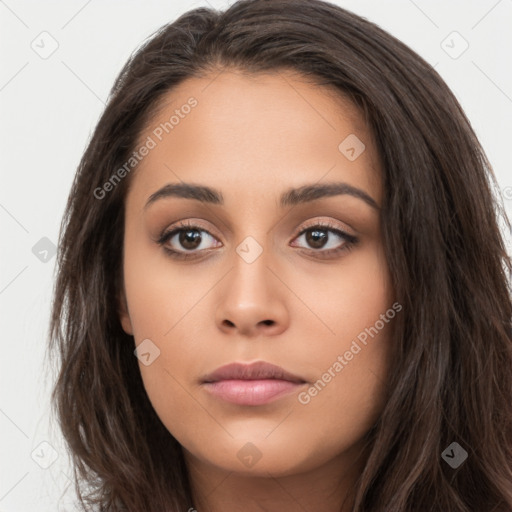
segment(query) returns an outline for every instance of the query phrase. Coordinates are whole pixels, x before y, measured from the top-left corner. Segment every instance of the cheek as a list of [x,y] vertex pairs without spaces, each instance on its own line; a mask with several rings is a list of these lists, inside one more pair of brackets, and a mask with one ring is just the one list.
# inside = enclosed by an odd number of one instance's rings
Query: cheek
[[[326,267],[322,270],[316,271],[313,279],[305,272],[301,275],[294,289],[295,293],[311,308],[306,312],[308,317],[301,327],[308,334],[301,340],[306,344],[303,350],[310,350],[308,361],[319,370],[330,366],[337,356],[350,349],[351,342],[359,337],[363,340],[368,335],[366,330],[378,323],[378,331],[384,330],[381,319],[391,307],[393,303],[393,292],[384,255],[379,247],[371,247],[353,254],[334,270]],[[374,357],[383,357],[378,348]],[[316,341],[311,345],[311,339]]]
[[131,238],[127,234],[125,259],[124,264],[124,275],[127,300],[135,338],[138,341],[146,338],[164,340],[172,337],[176,328],[184,321],[186,322],[186,317],[197,305],[208,289],[212,287],[215,282],[215,276],[202,273],[200,279],[197,278],[197,273],[185,270],[177,264],[172,262],[163,250],[156,248],[153,241],[145,243],[141,240],[136,243],[130,243]]
[[[294,420],[305,425],[304,433],[309,432],[317,441],[315,448],[318,457],[328,457],[330,453],[340,453],[361,440],[378,418],[385,404],[387,377],[389,369],[394,320],[398,313],[392,308],[393,300],[386,266],[381,258],[362,254],[357,263],[333,286],[328,287],[323,299],[319,299],[315,304],[319,311],[325,311],[324,320],[333,332],[325,332],[315,345],[314,349],[304,353],[315,377],[310,385],[297,396],[300,405]],[[310,338],[315,333],[310,329]]]
[[[323,435],[325,444],[335,451],[343,448],[348,443],[355,442],[371,428],[383,408],[389,367],[393,329],[393,324],[398,313],[393,309],[393,292],[384,255],[377,247],[370,251],[360,251],[345,268],[340,267],[340,275],[334,279],[332,275],[315,275],[315,293],[310,294],[310,302],[319,319],[303,324],[302,353],[314,377],[312,385],[297,396],[303,410],[297,414],[296,421],[302,416],[304,422]],[[306,297],[308,283],[304,282],[301,294]]]

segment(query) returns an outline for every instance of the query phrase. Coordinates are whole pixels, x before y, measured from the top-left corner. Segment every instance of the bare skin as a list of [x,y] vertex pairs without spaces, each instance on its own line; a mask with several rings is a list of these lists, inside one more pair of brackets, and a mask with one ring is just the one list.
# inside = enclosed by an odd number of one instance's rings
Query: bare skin
[[[393,292],[383,248],[379,220],[382,197],[381,168],[372,138],[354,105],[289,72],[250,75],[234,70],[187,80],[166,96],[166,103],[139,138],[143,142],[149,135],[158,143],[140,163],[132,179],[126,202],[124,261],[124,294],[119,311],[123,329],[134,337],[136,346],[148,338],[161,353],[149,366],[139,363],[144,384],[153,406],[168,430],[182,445],[194,493],[194,506],[199,512],[310,511],[338,512],[350,509],[352,488],[365,463],[364,437],[381,414],[389,361],[392,321],[388,323],[336,372],[332,367],[365,329],[373,326],[393,305]],[[294,391],[263,405],[237,405],[208,393],[201,378],[221,366],[234,362],[266,361],[282,367],[306,381]],[[341,182],[365,192],[377,206],[347,193],[322,197],[292,206],[280,206],[280,195],[292,187]],[[145,206],[151,195],[169,183],[183,182],[215,188],[222,194],[223,204],[205,203],[191,198],[162,197]],[[154,135],[154,130],[193,96],[198,103],[160,142]],[[367,147],[353,162],[337,146],[352,133]],[[188,245],[176,234],[161,245],[157,241],[163,231],[176,227],[180,220],[199,227],[184,229]],[[358,239],[354,244],[327,228],[313,228],[326,223]],[[187,260],[173,259],[163,247],[194,255]],[[317,244],[306,234],[320,230],[323,242]],[[308,392],[320,378],[325,380],[320,390]],[[200,236],[201,243],[191,248],[190,241]],[[331,378],[322,377],[331,368]]]

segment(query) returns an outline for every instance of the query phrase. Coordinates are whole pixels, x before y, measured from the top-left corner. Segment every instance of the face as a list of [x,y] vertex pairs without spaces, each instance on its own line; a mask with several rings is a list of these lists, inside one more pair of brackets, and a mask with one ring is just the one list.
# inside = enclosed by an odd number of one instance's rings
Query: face
[[[252,75],[226,70],[221,73],[187,80],[166,96],[164,105],[141,135],[139,145],[149,148],[132,176],[126,200],[124,255],[124,297],[120,312],[123,329],[134,336],[144,385],[153,407],[171,434],[181,443],[187,460],[246,474],[284,476],[315,469],[345,455],[359,445],[382,411],[394,315],[393,294],[382,244],[379,215],[382,198],[381,168],[372,138],[354,105],[323,86],[314,85],[289,72]],[[231,372],[215,374],[216,370],[232,362],[244,365]],[[280,367],[282,371],[263,366],[245,366],[263,362]]]

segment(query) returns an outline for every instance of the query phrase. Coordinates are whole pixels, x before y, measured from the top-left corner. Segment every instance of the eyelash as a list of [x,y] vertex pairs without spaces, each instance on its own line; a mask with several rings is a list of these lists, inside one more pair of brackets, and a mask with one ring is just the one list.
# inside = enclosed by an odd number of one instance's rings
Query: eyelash
[[[350,250],[359,242],[358,238],[343,231],[328,222],[318,222],[306,227],[301,231],[297,235],[294,239],[298,238],[307,232],[319,227],[320,230],[332,232],[346,241],[342,246],[335,249],[323,250],[310,249],[309,252],[323,255],[319,258],[327,258],[331,256],[337,255]],[[183,252],[174,250],[165,245],[167,242],[180,232],[189,230],[203,232],[214,238],[208,231],[200,226],[191,223],[183,222],[168,230],[164,230],[160,235],[157,242],[169,256],[175,259],[182,260],[197,258],[200,251],[192,252]]]

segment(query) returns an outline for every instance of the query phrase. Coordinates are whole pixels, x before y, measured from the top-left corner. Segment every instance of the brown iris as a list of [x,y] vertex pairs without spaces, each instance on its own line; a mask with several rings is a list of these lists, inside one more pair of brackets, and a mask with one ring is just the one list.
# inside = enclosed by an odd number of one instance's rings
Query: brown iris
[[307,243],[311,245],[311,247],[316,248],[320,248],[324,246],[328,238],[328,236],[325,230],[311,229],[306,232],[306,237]]
[[183,248],[191,250],[197,248],[200,244],[202,239],[201,234],[198,230],[192,229],[182,230],[179,234],[179,241]]

